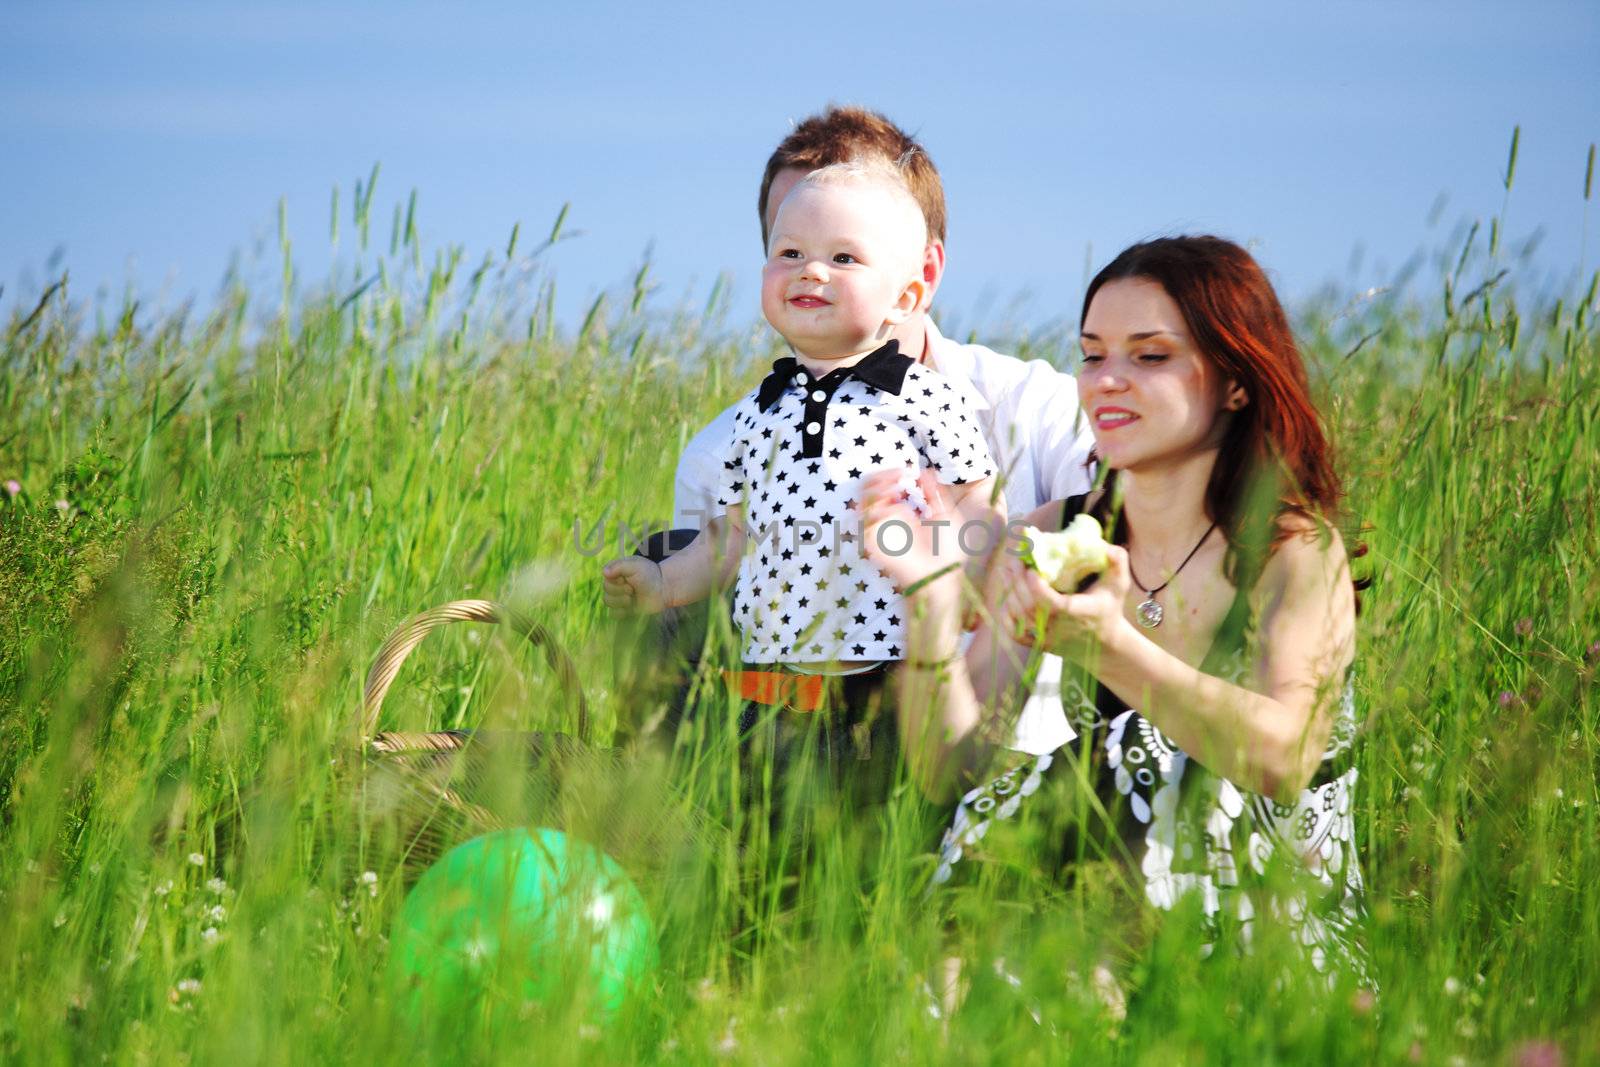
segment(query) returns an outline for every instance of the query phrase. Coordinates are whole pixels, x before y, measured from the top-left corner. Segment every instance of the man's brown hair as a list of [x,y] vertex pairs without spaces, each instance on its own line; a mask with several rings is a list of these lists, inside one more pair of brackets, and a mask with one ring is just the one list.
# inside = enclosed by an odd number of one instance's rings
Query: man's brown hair
[[918,142],[884,116],[864,108],[830,105],[825,111],[802,121],[776,148],[767,162],[757,201],[764,249],[769,236],[766,218],[771,187],[778,172],[790,168],[812,171],[829,165],[857,160],[883,159],[899,167],[926,221],[930,240],[946,240],[946,209],[941,179],[932,159]]

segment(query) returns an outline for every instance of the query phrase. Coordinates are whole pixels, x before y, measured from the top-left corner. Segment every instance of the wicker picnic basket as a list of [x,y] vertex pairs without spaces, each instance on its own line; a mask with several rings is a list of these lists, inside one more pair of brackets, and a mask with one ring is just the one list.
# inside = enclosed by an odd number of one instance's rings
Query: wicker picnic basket
[[586,745],[592,739],[588,706],[573,662],[546,627],[534,620],[488,600],[455,600],[412,617],[392,631],[379,650],[368,673],[363,690],[362,737],[374,753],[392,755],[420,752],[446,752],[461,749],[469,735],[462,731],[404,732],[377,732],[383,701],[409,654],[432,632],[452,622],[505,623],[545,653],[549,665],[574,701],[578,739]]
[[[515,825],[548,826],[581,836],[635,871],[656,864],[686,839],[686,824],[674,805],[661,802],[666,779],[655,766],[593,743],[590,709],[574,662],[545,625],[523,614],[486,600],[458,600],[421,613],[399,625],[382,644],[366,677],[361,714],[362,768],[355,795],[361,827],[360,844],[369,862],[382,857],[399,860],[408,873],[418,873],[454,844],[489,831]],[[457,621],[504,625],[540,650],[562,693],[562,706],[534,719],[545,724],[575,719],[575,733],[453,730],[410,732],[377,730],[384,700],[409,654],[432,632]]]

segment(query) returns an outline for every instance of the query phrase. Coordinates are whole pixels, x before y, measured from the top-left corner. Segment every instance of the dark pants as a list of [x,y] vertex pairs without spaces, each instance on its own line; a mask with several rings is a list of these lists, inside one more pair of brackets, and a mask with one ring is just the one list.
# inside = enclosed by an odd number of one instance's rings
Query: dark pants
[[[768,780],[768,774],[785,786],[778,796],[798,803],[802,792],[834,790],[853,808],[880,806],[893,789],[900,758],[897,723],[886,669],[830,679],[823,709],[809,713],[747,701],[728,724],[736,730],[742,776],[751,786]],[[722,668],[772,670],[774,665],[702,664],[700,659],[715,604],[699,604],[666,612],[654,619],[648,643],[669,675],[674,692],[668,701],[660,732],[667,741],[681,744],[686,734],[706,735],[715,724],[707,719],[728,719],[728,692],[721,678]],[[659,562],[688,545],[697,531],[675,530],[651,535],[636,553]]]
[[[887,669],[828,679],[822,707],[809,712],[743,700],[724,675],[724,669],[773,670],[773,665],[744,665],[737,660],[736,631],[707,644],[708,631],[726,627],[722,604],[714,602],[658,615],[641,643],[671,681],[668,694],[650,698],[654,707],[665,701],[658,736],[672,748],[671,771],[677,784],[712,821],[736,837],[743,893],[735,922],[734,943],[753,953],[755,940],[786,927],[798,936],[822,923],[859,923],[861,903],[872,899],[885,883],[914,882],[915,859],[933,849],[945,817],[903,781],[893,682]],[[658,560],[691,541],[693,532],[676,531],[652,539],[639,553]],[[701,662],[705,650],[719,648],[724,662]]]

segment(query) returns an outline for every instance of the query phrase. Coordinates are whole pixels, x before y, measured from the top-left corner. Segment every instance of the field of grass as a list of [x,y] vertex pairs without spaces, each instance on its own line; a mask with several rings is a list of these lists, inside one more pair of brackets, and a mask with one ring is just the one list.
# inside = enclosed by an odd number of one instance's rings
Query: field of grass
[[[537,249],[426,264],[400,216],[386,251],[367,246],[370,187],[356,198],[356,253],[333,282],[309,286],[286,267],[281,293],[231,287],[205,316],[86,306],[64,288],[9,301],[0,336],[0,993],[0,1061],[11,1063],[391,1062],[405,1055],[470,1062],[1216,1062],[1594,1062],[1600,1059],[1600,711],[1595,672],[1600,656],[1600,333],[1594,284],[1559,301],[1519,297],[1495,228],[1470,234],[1440,262],[1441,294],[1418,303],[1381,293],[1299,307],[1297,322],[1350,484],[1350,514],[1369,546],[1357,682],[1361,713],[1359,823],[1377,992],[1312,990],[1268,928],[1251,956],[1198,961],[1193,924],[1172,916],[1128,975],[1130,1014],[1114,1028],[1072,973],[1088,973],[1107,896],[1086,878],[1067,894],[1024,872],[1003,891],[970,887],[953,910],[922,894],[931,866],[918,798],[904,789],[873,829],[823,820],[803,860],[782,868],[785,842],[737,800],[733,760],[714,746],[669,766],[653,739],[660,695],[638,681],[640,637],[600,609],[597,557],[575,548],[573,522],[640,525],[669,515],[674,461],[685,438],[756,380],[773,349],[761,330],[724,327],[725,313],[652,315],[642,273],[632,306],[597,306],[576,335],[555,330]],[[391,930],[412,874],[352,801],[369,775],[358,741],[362,677],[386,632],[413,612],[462,596],[505,599],[545,623],[576,662],[600,740],[632,746],[628,770],[580,766],[552,809],[506,761],[479,783],[484,803],[509,822],[557,820],[628,862],[660,930],[660,968],[618,1016],[596,1017],[581,983],[531,1006],[507,994],[444,1017],[410,1009],[384,977]],[[576,708],[540,658],[490,630],[458,625],[438,633],[409,659],[382,713],[385,728],[576,729]],[[926,984],[951,951],[968,958],[966,1004],[946,1020],[931,1014]],[[1058,336],[987,339],[1021,354],[1070,362],[1069,344]],[[653,820],[694,824],[671,848],[639,844]]]

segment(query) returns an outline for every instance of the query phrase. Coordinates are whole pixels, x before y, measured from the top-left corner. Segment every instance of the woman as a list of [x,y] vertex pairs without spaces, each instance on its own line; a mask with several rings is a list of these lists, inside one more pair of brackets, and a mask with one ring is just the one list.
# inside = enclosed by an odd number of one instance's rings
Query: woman
[[[1078,387],[1105,477],[1097,493],[1044,506],[1025,520],[1042,530],[1057,530],[1082,510],[1098,517],[1113,543],[1108,570],[1076,594],[1059,594],[1011,551],[997,557],[979,615],[987,621],[961,656],[963,581],[955,546],[891,495],[887,480],[869,480],[860,501],[866,540],[881,567],[909,594],[909,658],[900,680],[901,729],[913,771],[928,792],[947,795],[990,749],[987,742],[1020,706],[1030,646],[1069,663],[1062,689],[1068,717],[1080,730],[1075,760],[1065,750],[966,794],[941,856],[941,880],[988,827],[1058,792],[1039,785],[1070,772],[1093,784],[1120,850],[1136,867],[1149,903],[1167,910],[1186,898],[1199,901],[1213,939],[1224,924],[1247,932],[1255,915],[1292,925],[1318,969],[1361,965],[1352,928],[1362,911],[1349,803],[1357,771],[1347,763],[1354,716],[1347,679],[1354,650],[1355,595],[1344,547],[1334,525],[1340,490],[1286,315],[1257,263],[1239,246],[1214,237],[1181,237],[1135,244],[1099,273],[1084,298]],[[911,546],[896,556],[883,551],[879,534],[891,519],[914,530]],[[1293,891],[1267,892],[1269,868],[1292,867]]]

